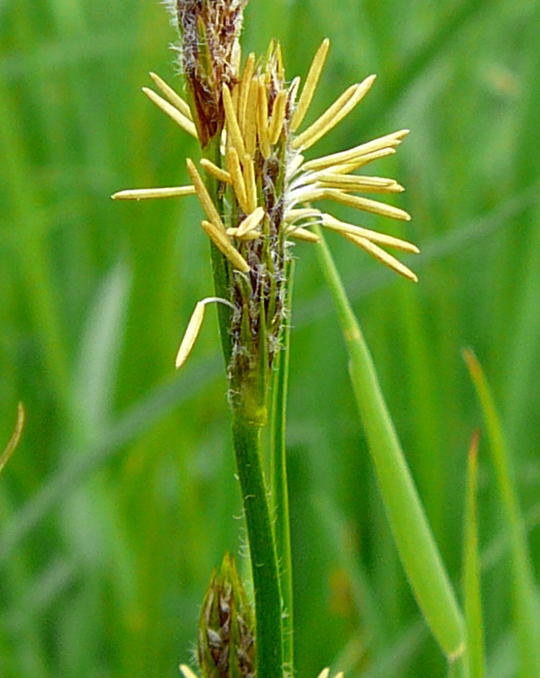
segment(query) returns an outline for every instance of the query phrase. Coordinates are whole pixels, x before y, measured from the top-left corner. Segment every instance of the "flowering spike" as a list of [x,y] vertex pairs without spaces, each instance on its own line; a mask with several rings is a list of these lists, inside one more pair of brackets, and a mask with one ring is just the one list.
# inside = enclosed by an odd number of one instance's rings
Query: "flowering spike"
[[218,572],[214,572],[202,606],[200,618],[197,651],[198,663],[203,676],[209,677],[227,676],[241,678],[253,678],[255,674],[255,633],[252,608],[240,578],[233,558],[227,553]]
[[175,107],[152,90],[144,86],[142,90],[150,100],[154,103],[184,130],[196,138],[198,137],[196,128],[193,122],[190,120]]
[[291,128],[294,133],[302,123],[308,110],[321,75],[328,53],[330,45],[330,41],[326,38],[319,48],[314,58],[307,76],[304,87],[291,123]]

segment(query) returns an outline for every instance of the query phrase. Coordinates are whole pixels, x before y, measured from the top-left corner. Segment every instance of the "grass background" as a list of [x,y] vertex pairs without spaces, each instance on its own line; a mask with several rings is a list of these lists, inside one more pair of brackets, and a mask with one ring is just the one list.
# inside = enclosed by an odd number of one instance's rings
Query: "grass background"
[[[173,55],[166,47],[175,37],[162,7],[155,1],[3,0],[0,4],[0,433],[6,442],[13,427],[17,400],[25,402],[27,421],[22,443],[0,479],[0,677],[5,678],[169,678],[192,651],[199,605],[211,572],[226,548],[238,554],[244,548],[215,318],[210,314],[191,361],[178,376],[171,369],[177,345],[195,301],[212,291],[206,242],[197,225],[199,214],[195,200],[128,204],[112,204],[107,195],[118,189],[186,182],[185,156],[197,152],[195,145],[139,93],[150,69],[173,81]],[[333,48],[312,116],[353,81],[375,71],[379,80],[365,104],[316,148],[322,152],[338,150],[404,126],[413,131],[395,159],[381,161],[373,173],[395,175],[408,189],[398,202],[415,216],[402,232],[422,246],[423,254],[413,262],[422,277],[418,287],[394,277],[337,237],[330,242],[375,357],[385,393],[446,564],[459,588],[466,455],[471,435],[482,419],[460,354],[463,346],[474,346],[494,386],[513,451],[520,496],[528,520],[533,558],[540,553],[539,459],[540,299],[539,3],[532,0],[395,1],[252,0],[246,13],[245,46],[262,52],[271,36],[282,39],[290,76],[304,72],[321,38],[331,37]],[[376,489],[347,374],[345,352],[329,296],[310,245],[299,244],[293,335],[289,439],[299,677],[308,678],[330,663],[357,678],[444,676],[445,666],[420,617],[399,565]],[[493,472],[480,448],[480,530],[490,678],[515,676],[515,647],[511,628],[508,562]],[[367,225],[389,227],[368,217]]]

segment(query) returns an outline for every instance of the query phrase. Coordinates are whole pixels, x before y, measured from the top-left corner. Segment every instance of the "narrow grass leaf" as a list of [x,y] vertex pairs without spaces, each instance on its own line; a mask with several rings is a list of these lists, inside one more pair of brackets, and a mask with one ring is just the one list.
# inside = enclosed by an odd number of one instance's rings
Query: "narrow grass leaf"
[[467,658],[470,678],[485,678],[485,658],[483,613],[482,615],[480,564],[478,537],[478,509],[477,505],[478,483],[478,454],[479,436],[477,431],[473,437],[469,453],[468,464],[468,475],[465,513],[463,575],[464,603],[465,620],[467,632]]
[[17,446],[21,436],[24,424],[25,414],[23,405],[19,402],[17,410],[17,418],[14,430],[10,439],[5,449],[0,455],[0,471],[1,473]]
[[318,250],[320,263],[335,302],[349,355],[350,376],[377,476],[380,490],[401,559],[417,601],[432,632],[443,651],[450,658],[460,656],[465,648],[464,622],[453,591],[433,538],[382,394],[371,355],[347,297],[331,255],[319,227],[315,228],[321,240]]
[[504,431],[491,389],[482,367],[472,350],[464,350],[464,357],[480,403],[490,444],[491,457],[495,471],[502,506],[509,533],[512,560],[515,626],[519,652],[519,676],[525,678],[540,676],[540,616],[536,589],[525,529],[511,467],[511,455],[506,443]]

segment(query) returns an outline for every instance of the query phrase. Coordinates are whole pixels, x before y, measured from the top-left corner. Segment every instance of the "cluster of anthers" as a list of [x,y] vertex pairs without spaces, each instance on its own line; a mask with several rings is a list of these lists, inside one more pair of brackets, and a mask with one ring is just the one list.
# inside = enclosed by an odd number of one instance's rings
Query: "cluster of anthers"
[[[215,155],[201,160],[200,166],[206,175],[206,181],[192,159],[186,161],[192,184],[186,186],[122,191],[112,195],[114,199],[146,199],[197,195],[206,216],[200,226],[227,259],[231,283],[230,299],[209,298],[198,303],[177,356],[177,366],[182,365],[190,352],[202,323],[205,305],[211,301],[224,302],[238,311],[247,297],[253,300],[253,307],[246,306],[246,313],[236,313],[239,327],[230,334],[240,333],[243,325],[264,322],[270,336],[277,337],[285,313],[283,282],[292,239],[318,243],[319,236],[310,229],[315,223],[341,235],[396,272],[413,281],[418,280],[412,271],[383,248],[392,248],[409,253],[418,253],[418,247],[405,240],[338,219],[312,205],[321,201],[331,201],[366,212],[405,221],[411,220],[409,214],[400,208],[358,194],[391,194],[403,192],[403,187],[392,179],[355,173],[375,160],[394,154],[409,130],[401,130],[333,154],[306,160],[303,154],[348,115],[369,91],[375,79],[373,75],[350,87],[314,122],[300,131],[313,98],[329,49],[329,40],[324,40],[314,58],[301,91],[299,76],[287,84],[278,42],[272,43],[265,59],[257,60],[253,53],[248,56],[242,70],[236,65],[237,79],[221,88],[224,123]],[[148,88],[143,88],[144,93],[185,131],[197,138],[197,119],[187,102],[155,74],[150,74],[161,95]],[[248,331],[256,337],[258,327],[252,326]],[[211,183],[218,189],[209,192]]]

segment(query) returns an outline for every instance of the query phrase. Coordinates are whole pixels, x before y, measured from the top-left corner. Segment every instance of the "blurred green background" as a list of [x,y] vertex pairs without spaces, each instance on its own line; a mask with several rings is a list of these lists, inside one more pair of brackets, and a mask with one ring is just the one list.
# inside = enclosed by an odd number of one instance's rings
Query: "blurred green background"
[[[224,381],[215,318],[210,314],[189,364],[177,376],[173,370],[174,355],[194,302],[212,292],[207,244],[198,227],[199,209],[194,199],[133,204],[115,204],[107,197],[117,189],[186,183],[185,156],[198,153],[195,145],[140,93],[151,69],[180,86],[169,45],[176,37],[163,8],[155,0],[1,0],[0,11],[0,449],[13,429],[17,401],[23,400],[28,418],[22,442],[0,479],[0,677],[5,678],[173,678],[192,652],[199,606],[211,571],[226,550],[245,553],[238,488],[234,475]],[[246,15],[244,47],[263,51],[272,36],[282,39],[289,75],[304,74],[322,37],[331,37],[333,48],[312,116],[351,83],[375,71],[379,80],[362,107],[316,147],[321,152],[338,150],[405,126],[413,131],[394,159],[379,162],[372,173],[394,176],[409,189],[397,201],[415,217],[400,233],[420,244],[423,254],[411,262],[422,277],[417,287],[397,278],[337,237],[330,242],[373,351],[388,401],[446,564],[459,588],[466,447],[481,418],[460,352],[473,345],[492,380],[511,443],[534,556],[539,556],[540,332],[540,124],[540,4],[534,0],[339,0],[251,0]],[[309,678],[331,663],[353,678],[445,676],[445,667],[409,593],[380,504],[349,384],[343,344],[312,246],[300,244],[293,332],[289,443],[294,546],[298,676]],[[481,448],[481,536],[490,678],[515,677],[507,560],[494,476]],[[363,222],[392,229],[375,218]]]

